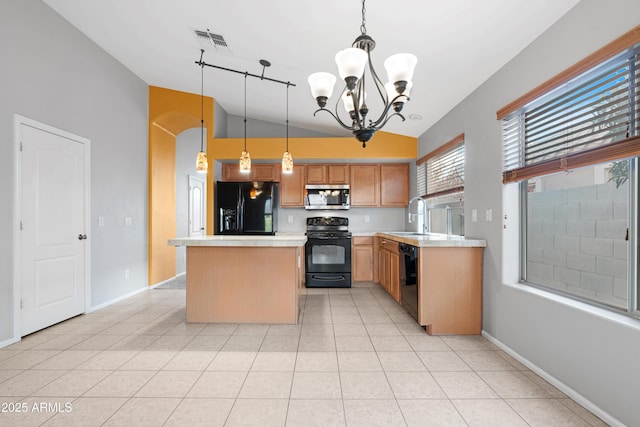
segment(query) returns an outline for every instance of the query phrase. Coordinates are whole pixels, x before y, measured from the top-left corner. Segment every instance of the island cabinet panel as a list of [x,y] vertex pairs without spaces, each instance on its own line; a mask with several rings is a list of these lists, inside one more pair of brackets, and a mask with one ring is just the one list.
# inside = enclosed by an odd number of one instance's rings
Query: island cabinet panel
[[305,165],[294,165],[293,173],[289,174],[282,174],[280,178],[280,203],[281,207],[304,207],[304,203],[305,169]]
[[296,324],[298,315],[298,296],[300,289],[300,247],[209,247],[187,246],[187,279],[186,292],[187,322],[266,323],[275,323]]
[[407,207],[409,199],[409,163],[400,163],[396,164],[380,164],[380,181],[381,185],[380,196],[380,205],[384,207]]
[[480,334],[482,329],[482,279],[483,247],[420,247],[419,254],[418,274],[419,280],[419,303],[418,318],[419,324],[426,327],[427,333],[431,335],[446,334]]
[[354,281],[372,281],[374,278],[373,267],[374,261],[373,237],[365,237],[355,236],[353,239],[352,275]]
[[350,167],[350,204],[354,207],[377,207],[380,203],[380,164],[352,164]]

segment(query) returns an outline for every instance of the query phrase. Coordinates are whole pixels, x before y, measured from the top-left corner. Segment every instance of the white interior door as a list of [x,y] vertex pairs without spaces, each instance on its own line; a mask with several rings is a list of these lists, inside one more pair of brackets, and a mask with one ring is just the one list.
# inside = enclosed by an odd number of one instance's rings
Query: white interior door
[[20,182],[20,261],[21,309],[20,332],[23,336],[84,312],[85,308],[86,262],[88,251],[86,232],[87,198],[87,175],[85,167],[87,146],[86,141],[78,140],[20,122],[19,129],[21,146],[19,158]]
[[205,227],[205,181],[190,175],[189,178],[189,211],[188,215],[189,219],[189,237],[202,236],[206,234]]

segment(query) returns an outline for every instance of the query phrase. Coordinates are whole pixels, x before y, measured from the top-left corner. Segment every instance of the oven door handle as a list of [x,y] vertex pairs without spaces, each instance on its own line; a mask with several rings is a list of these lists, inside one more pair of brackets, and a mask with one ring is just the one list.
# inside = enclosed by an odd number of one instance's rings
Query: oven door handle
[[312,275],[311,277],[316,280],[321,281],[329,282],[330,281],[334,281],[334,282],[338,281],[342,281],[345,279],[345,275],[333,276],[320,276]]
[[311,236],[313,237],[308,237],[308,240],[351,240],[351,238],[349,237],[335,236]]

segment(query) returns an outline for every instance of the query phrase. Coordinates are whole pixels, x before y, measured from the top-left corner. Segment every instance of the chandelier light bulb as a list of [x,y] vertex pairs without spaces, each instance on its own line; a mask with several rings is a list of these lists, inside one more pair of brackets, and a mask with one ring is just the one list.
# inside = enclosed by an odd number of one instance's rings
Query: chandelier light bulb
[[335,61],[338,67],[340,77],[344,80],[355,77],[356,81],[362,77],[367,61],[367,54],[364,50],[357,48],[347,48],[337,53],[335,57]]
[[330,98],[332,95],[336,80],[336,78],[333,74],[325,72],[320,72],[312,74],[308,77],[308,82],[310,86],[313,98],[323,97]]
[[406,53],[400,53],[391,56],[384,61],[384,66],[387,72],[389,81],[395,83],[401,81],[409,82],[412,80],[416,64],[417,64],[417,58],[415,55]]

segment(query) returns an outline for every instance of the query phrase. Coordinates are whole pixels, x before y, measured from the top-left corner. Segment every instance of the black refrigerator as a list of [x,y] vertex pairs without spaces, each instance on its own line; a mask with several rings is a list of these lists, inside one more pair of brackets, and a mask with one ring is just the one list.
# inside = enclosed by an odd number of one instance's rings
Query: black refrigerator
[[277,185],[273,182],[223,182],[217,181],[215,191],[215,210],[216,234],[239,235],[275,235],[277,227]]

